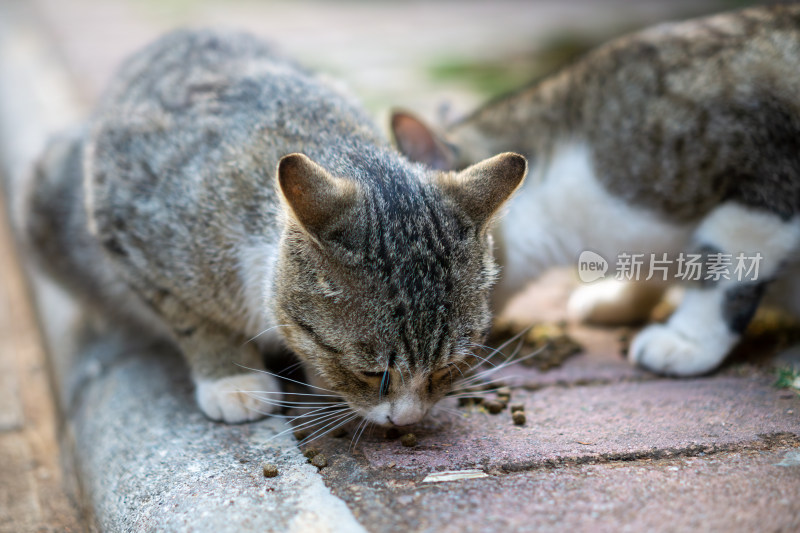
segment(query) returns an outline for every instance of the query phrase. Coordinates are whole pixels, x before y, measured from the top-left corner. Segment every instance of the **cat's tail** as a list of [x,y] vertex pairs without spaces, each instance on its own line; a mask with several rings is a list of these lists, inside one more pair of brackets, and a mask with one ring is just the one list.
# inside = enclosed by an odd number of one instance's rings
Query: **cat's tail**
[[84,148],[87,137],[86,129],[82,127],[67,131],[50,139],[46,148],[19,189],[16,200],[15,229],[28,258],[47,276],[73,297],[93,320],[95,326],[112,323],[126,330],[144,334],[149,338],[167,338],[162,323],[139,299],[122,279],[101,245],[89,229],[85,200],[83,173]]
[[129,314],[121,311],[121,303],[128,299],[127,288],[122,282],[96,238],[89,232],[85,202],[83,175],[84,146],[87,136],[85,127],[70,130],[51,138],[19,192],[16,221],[17,230],[28,257],[48,276],[84,306],[103,315]]
[[23,244],[30,258],[48,275],[71,292],[75,292],[82,278],[78,257],[85,254],[85,248],[90,246],[89,236],[86,232],[86,216],[83,208],[82,159],[84,134],[82,129],[68,131],[50,139],[45,150],[35,163],[30,174],[21,187],[15,222]]

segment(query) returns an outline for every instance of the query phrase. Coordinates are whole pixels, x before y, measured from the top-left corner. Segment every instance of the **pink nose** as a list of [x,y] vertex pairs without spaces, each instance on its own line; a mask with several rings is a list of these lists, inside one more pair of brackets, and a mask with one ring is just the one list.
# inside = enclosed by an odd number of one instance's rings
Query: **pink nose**
[[406,426],[414,424],[420,421],[424,415],[423,411],[415,409],[393,414],[389,417],[389,421],[396,426]]

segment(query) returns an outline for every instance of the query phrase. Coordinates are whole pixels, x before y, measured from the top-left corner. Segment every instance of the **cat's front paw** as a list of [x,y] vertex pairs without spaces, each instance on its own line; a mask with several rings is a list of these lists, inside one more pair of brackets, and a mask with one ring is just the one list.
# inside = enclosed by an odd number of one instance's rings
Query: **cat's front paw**
[[665,324],[656,324],[647,327],[638,334],[634,340],[629,351],[629,360],[647,369],[660,374],[676,376],[692,376],[704,374],[716,368],[724,359],[732,345],[730,338],[718,339],[709,334],[704,338],[693,338]]
[[709,333],[701,337],[693,338],[665,324],[655,324],[644,329],[635,338],[628,354],[628,360],[656,373],[674,376],[696,376],[713,370],[721,363],[735,342],[735,337],[731,335],[716,336]]
[[254,372],[253,374],[239,374],[216,379],[208,379],[198,380],[196,386],[196,398],[198,405],[205,415],[214,420],[235,423],[245,422],[260,419],[277,410],[274,404],[267,404],[258,398],[267,397],[271,400],[281,400],[281,394],[271,394],[280,391],[277,381],[271,376]]

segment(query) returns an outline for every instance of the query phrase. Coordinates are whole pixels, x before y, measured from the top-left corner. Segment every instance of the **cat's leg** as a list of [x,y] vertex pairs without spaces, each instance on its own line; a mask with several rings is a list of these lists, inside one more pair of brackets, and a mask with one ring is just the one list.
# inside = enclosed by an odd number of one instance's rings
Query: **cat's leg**
[[[257,345],[229,328],[199,315],[164,289],[153,288],[152,283],[143,283],[139,278],[136,293],[164,319],[190,368],[191,375],[195,385],[195,399],[202,412],[211,419],[232,423],[244,422],[259,419],[277,410],[274,406],[282,398],[280,386],[277,379],[265,371],[262,355]],[[261,398],[275,400],[275,402],[264,402]]]
[[[230,335],[211,327],[206,326],[188,334],[184,333],[179,344],[191,367],[193,377],[196,387],[195,395],[199,408],[211,419],[234,423],[259,419],[275,411],[276,402],[282,399],[280,386],[274,377],[265,373],[260,354],[255,346],[241,346],[241,341],[232,339]],[[266,403],[259,398],[266,398],[275,402]]]
[[[205,415],[212,419],[232,423],[249,421],[261,418],[275,411],[274,405],[282,398],[278,381],[271,375],[264,372],[262,357],[257,347],[222,327],[207,322],[200,325],[181,328],[175,331],[178,343],[190,367],[195,386],[195,396],[198,405]],[[266,403],[260,399],[265,398],[276,402]]]
[[[687,376],[703,374],[717,367],[740,338],[757,308],[767,282],[773,278],[778,270],[800,243],[800,224],[797,219],[785,221],[774,215],[729,202],[714,210],[699,226],[695,236],[698,247],[707,254],[719,253],[731,258],[730,279],[705,279],[698,287],[688,288],[682,301],[667,323],[646,327],[634,340],[629,355],[630,360],[650,370],[668,375]],[[740,281],[734,272],[740,252],[747,258],[762,257],[755,262],[758,266],[757,278],[753,272]],[[711,273],[707,271],[702,276],[708,278]]]
[[662,298],[666,288],[666,284],[662,282],[634,281],[624,281],[613,279],[608,279],[577,287],[570,296],[567,306],[567,313],[570,320],[599,325],[611,326],[633,324],[647,321],[652,311]]

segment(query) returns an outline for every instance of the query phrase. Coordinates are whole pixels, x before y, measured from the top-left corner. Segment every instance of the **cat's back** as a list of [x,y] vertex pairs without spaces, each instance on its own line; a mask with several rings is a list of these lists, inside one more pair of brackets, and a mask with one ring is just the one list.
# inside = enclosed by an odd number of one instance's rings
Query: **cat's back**
[[577,69],[576,77],[585,81],[602,76],[612,80],[617,79],[630,85],[634,82],[650,87],[646,80],[651,79],[652,89],[650,97],[665,94],[686,94],[697,100],[721,96],[723,92],[766,90],[779,91],[798,87],[800,79],[800,4],[752,8],[684,21],[663,23],[615,40],[589,54]]
[[673,218],[686,219],[698,218],[726,198],[789,216],[800,210],[800,76],[800,5],[755,8],[682,22],[659,25],[613,42],[588,56],[574,74],[572,89],[582,91],[578,123],[591,143],[598,172],[607,187],[619,196],[653,208]]
[[301,70],[298,66],[280,54],[272,45],[247,33],[210,29],[183,29],[169,33],[130,56],[116,72],[105,92],[100,107],[103,111],[124,110],[127,103],[131,110],[138,106],[149,104],[175,110],[190,103],[186,96],[226,86],[236,85],[237,81],[271,69],[277,73],[282,67],[288,72]]
[[382,136],[356,101],[334,83],[299,66],[256,37],[245,33],[214,30],[181,30],[165,36],[130,58],[115,76],[92,118],[85,159],[87,196],[90,215],[97,227],[112,230],[113,218],[148,223],[155,217],[177,218],[182,212],[193,217],[207,209],[210,216],[223,216],[225,211],[259,211],[266,214],[277,204],[274,188],[274,172],[280,156],[302,151],[313,157],[342,143],[341,139],[354,137],[383,143]]
[[274,47],[250,34],[231,31],[204,29],[200,30],[181,30],[168,34],[128,59],[112,80],[94,115],[93,137],[97,140],[107,132],[117,133],[123,130],[190,136],[200,130],[224,129],[226,144],[232,144],[261,124],[273,137],[309,135],[312,131],[323,133],[328,125],[322,120],[313,131],[308,122],[326,113],[334,113],[357,124],[370,124],[369,120],[352,97],[328,80],[305,69],[279,52]]
[[213,301],[230,309],[236,306],[235,272],[241,260],[235,250],[254,246],[268,256],[280,236],[280,205],[274,177],[281,156],[300,151],[322,163],[351,139],[384,143],[383,137],[354,99],[324,77],[311,73],[252,35],[218,30],[183,30],[167,35],[130,58],[115,76],[91,120],[84,158],[87,217],[94,234],[131,279],[146,275],[148,281],[138,283],[169,288],[175,293],[197,294],[196,287],[210,287],[214,294]]

